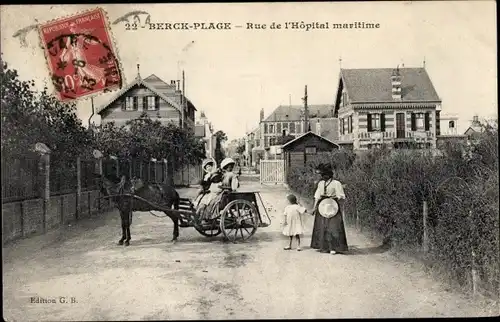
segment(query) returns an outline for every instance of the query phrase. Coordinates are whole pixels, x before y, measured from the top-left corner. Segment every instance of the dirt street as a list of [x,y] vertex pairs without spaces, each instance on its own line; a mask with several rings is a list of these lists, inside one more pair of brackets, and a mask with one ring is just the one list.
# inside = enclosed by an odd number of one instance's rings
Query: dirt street
[[[148,213],[135,213],[131,229],[132,238],[130,247],[117,246],[121,233],[118,212],[98,215],[93,218],[48,234],[20,241],[4,248],[3,284],[4,288],[4,319],[8,321],[202,319],[301,318],[436,317],[484,316],[488,313],[461,296],[445,291],[445,287],[411,265],[395,261],[389,253],[381,251],[353,229],[347,228],[348,243],[353,250],[353,255],[337,255],[321,254],[309,248],[310,233],[303,237],[303,252],[282,250],[287,240],[280,234],[279,217],[285,204],[286,190],[280,186],[262,187],[257,183],[242,182],[242,190],[260,190],[273,221],[271,227],[259,229],[250,242],[243,244],[224,243],[220,237],[211,238],[203,237],[192,228],[181,229],[179,241],[175,244],[169,242],[172,236],[172,224],[169,219],[155,217]],[[31,298],[55,299],[56,303],[31,303]],[[196,189],[179,189],[182,196],[192,197]],[[306,223],[310,232],[313,221],[311,216]],[[59,303],[59,297],[65,297],[67,303]]]

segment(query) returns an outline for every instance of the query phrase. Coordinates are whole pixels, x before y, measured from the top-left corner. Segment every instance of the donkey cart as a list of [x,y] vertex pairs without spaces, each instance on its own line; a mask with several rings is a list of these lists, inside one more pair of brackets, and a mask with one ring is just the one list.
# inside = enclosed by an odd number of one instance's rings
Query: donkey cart
[[[245,241],[251,238],[255,233],[259,227],[268,227],[271,221],[261,197],[259,191],[243,192],[234,192],[223,190],[201,214],[197,213],[195,206],[190,199],[184,198],[180,198],[179,209],[165,208],[141,197],[134,194],[123,194],[122,197],[128,196],[133,199],[142,201],[149,204],[154,210],[161,211],[170,216],[175,216],[179,218],[179,227],[193,227],[202,235],[208,237],[215,237],[222,233],[225,239],[235,243]],[[264,220],[259,210],[259,201],[266,216]]]

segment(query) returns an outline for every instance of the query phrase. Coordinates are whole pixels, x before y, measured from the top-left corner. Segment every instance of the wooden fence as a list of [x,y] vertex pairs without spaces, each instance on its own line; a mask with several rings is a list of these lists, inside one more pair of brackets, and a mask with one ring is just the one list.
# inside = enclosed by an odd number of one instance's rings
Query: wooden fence
[[[124,175],[128,178],[141,178],[144,182],[157,183],[167,182],[170,173],[172,173],[172,181],[175,186],[185,186],[196,185],[200,182],[202,175],[202,169],[201,164],[193,165],[186,164],[181,166],[172,165],[163,160],[158,161],[154,160],[126,159],[105,159],[102,163],[103,173],[107,175],[112,175],[118,177]],[[173,167],[173,169],[169,169],[169,165]]]
[[285,173],[284,160],[260,160],[260,184],[271,183],[279,184],[285,183]]
[[2,229],[3,241],[7,242],[34,234],[45,233],[60,226],[114,208],[110,200],[100,200],[100,193],[97,189],[94,174],[97,167],[96,159],[88,160],[81,160],[81,158],[61,160],[51,159],[48,153],[36,159],[2,159]]

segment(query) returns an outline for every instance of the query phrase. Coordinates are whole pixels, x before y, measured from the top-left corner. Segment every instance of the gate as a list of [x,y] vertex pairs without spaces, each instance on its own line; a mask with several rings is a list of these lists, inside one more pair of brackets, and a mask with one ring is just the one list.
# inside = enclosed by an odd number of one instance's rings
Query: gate
[[285,182],[284,165],[284,160],[260,160],[260,183],[263,184],[268,183],[272,183],[276,184]]

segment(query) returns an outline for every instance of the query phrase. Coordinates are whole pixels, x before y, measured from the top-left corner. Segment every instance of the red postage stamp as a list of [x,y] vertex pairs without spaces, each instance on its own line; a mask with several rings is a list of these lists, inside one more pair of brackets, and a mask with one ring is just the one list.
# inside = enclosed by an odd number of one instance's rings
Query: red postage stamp
[[122,87],[123,80],[118,59],[113,45],[106,14],[100,7],[86,12],[69,17],[58,19],[39,26],[39,30],[52,80],[60,100],[66,102],[74,100],[92,94],[111,91]]

